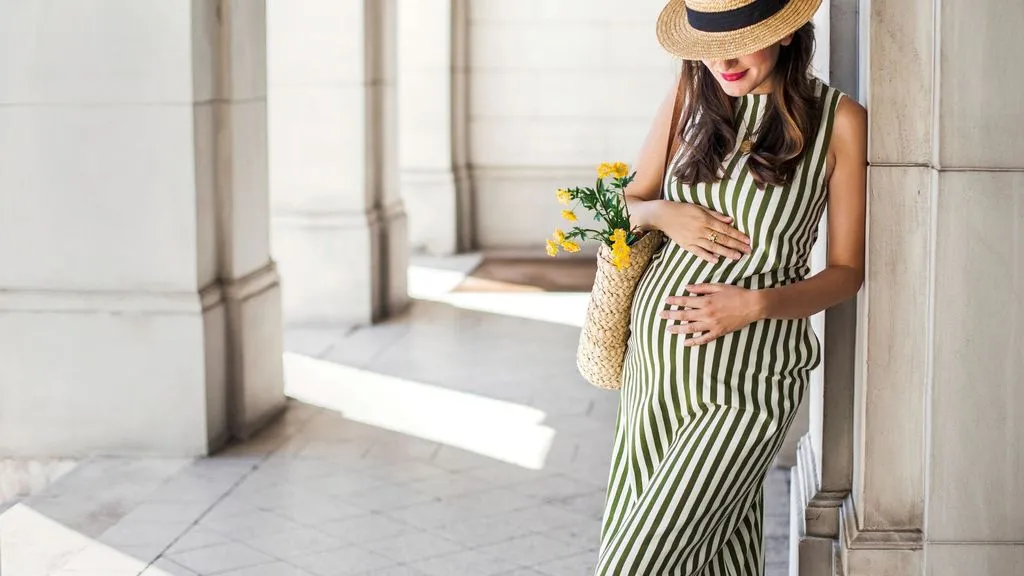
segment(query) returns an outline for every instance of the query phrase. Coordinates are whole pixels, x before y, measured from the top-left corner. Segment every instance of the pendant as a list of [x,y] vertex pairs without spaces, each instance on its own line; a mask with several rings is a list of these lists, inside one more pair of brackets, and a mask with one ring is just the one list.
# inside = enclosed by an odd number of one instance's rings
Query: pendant
[[745,138],[741,143],[740,148],[741,154],[749,154],[752,149],[753,145],[752,141],[748,138]]

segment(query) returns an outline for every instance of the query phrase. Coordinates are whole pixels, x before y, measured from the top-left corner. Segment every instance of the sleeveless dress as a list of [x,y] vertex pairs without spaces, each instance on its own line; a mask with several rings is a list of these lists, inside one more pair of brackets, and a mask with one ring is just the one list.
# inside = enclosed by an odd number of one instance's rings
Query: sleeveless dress
[[681,184],[669,173],[662,194],[672,201],[696,204],[734,218],[734,225],[752,239],[752,253],[736,261],[723,258],[716,264],[708,263],[669,240],[656,253],[638,285],[631,311],[631,324],[596,576],[754,576],[763,574],[763,482],[783,442],[821,353],[809,320],[762,320],[697,348],[682,346],[683,336],[666,332],[671,322],[660,318],[667,296],[684,295],[687,284],[724,283],[757,290],[799,282],[809,274],[809,259],[826,201],[826,157],[840,92],[818,81],[818,93],[822,107],[821,124],[790,184],[758,189],[746,166],[747,158],[739,143],[758,130],[769,97],[751,94],[736,101],[737,149],[726,158],[721,182],[691,186]]

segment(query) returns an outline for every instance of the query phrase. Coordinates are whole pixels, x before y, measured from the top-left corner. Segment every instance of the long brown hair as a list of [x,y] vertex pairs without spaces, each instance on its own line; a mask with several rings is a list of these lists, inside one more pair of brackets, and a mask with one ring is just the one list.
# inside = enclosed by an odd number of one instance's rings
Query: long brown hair
[[[771,79],[773,88],[760,126],[757,131],[747,164],[749,172],[760,187],[767,185],[785,185],[791,181],[805,149],[815,137],[822,114],[821,103],[815,93],[815,83],[809,72],[814,48],[814,25],[809,22],[795,32],[789,46],[782,46]],[[689,185],[715,182],[723,177],[721,168],[726,155],[735,149],[737,137],[735,110],[737,100],[724,92],[711,71],[701,61],[684,61],[683,72],[686,104],[678,127],[685,152],[675,171],[676,178]]]

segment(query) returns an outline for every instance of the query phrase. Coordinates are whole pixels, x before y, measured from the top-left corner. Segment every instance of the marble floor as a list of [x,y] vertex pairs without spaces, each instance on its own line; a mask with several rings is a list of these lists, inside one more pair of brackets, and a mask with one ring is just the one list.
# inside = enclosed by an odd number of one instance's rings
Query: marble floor
[[[566,286],[545,286],[529,266],[513,273],[484,268],[467,277],[479,262],[471,260],[420,261],[409,273],[415,304],[401,317],[371,328],[290,328],[286,335],[286,376],[290,403],[285,416],[257,437],[201,460],[98,458],[83,462],[40,493],[8,506],[0,516],[0,573],[4,576],[200,576],[588,576],[593,572],[617,395],[590,387],[577,375],[572,358],[586,294]],[[787,574],[788,475],[774,470],[767,485],[767,575]]]

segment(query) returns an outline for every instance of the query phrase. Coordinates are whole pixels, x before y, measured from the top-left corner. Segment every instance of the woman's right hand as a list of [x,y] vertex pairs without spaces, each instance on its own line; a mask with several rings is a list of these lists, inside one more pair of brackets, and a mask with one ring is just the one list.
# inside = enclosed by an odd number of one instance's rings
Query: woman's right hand
[[722,256],[735,260],[751,252],[750,238],[732,226],[733,222],[732,218],[694,204],[670,201],[665,201],[659,208],[657,216],[657,227],[676,243],[697,256],[711,263],[717,263]]

